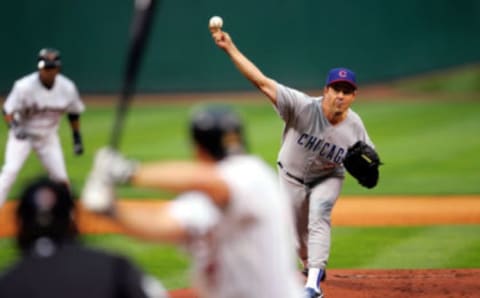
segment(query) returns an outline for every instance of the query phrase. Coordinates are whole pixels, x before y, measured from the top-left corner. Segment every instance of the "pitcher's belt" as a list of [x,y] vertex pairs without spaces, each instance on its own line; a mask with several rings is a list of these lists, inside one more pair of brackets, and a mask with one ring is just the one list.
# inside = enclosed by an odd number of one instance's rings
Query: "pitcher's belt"
[[305,181],[302,179],[288,172],[284,167],[280,161],[277,162],[278,165],[283,171],[286,175],[293,179],[302,184],[305,184]]
[[283,164],[279,161],[277,161],[277,163],[278,165],[287,176],[304,185],[310,188],[311,188],[319,183],[325,179],[325,177],[321,177],[317,178],[310,182],[304,182],[306,181],[290,173],[284,168]]

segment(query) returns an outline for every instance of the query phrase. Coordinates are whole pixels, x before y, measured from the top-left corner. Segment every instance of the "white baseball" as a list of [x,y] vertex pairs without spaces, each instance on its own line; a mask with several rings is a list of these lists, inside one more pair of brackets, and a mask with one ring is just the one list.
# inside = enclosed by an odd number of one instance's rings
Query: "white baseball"
[[223,24],[223,19],[221,17],[217,16],[214,16],[210,18],[209,23],[209,28],[213,28],[218,29],[222,28]]

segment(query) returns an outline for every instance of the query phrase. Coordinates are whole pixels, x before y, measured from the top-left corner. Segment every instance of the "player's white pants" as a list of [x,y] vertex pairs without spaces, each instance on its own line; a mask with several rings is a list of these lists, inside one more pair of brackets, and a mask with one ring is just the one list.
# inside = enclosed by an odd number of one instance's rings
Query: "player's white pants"
[[9,131],[8,140],[6,145],[5,158],[3,167],[0,174],[0,206],[3,204],[7,197],[9,191],[25,161],[33,148],[42,164],[49,174],[50,178],[56,181],[68,183],[68,179],[62,150],[60,141],[58,136],[55,132],[40,138],[36,138],[30,137],[24,140],[20,140],[15,137],[12,131]]
[[330,252],[331,240],[331,213],[333,208],[340,193],[343,183],[343,178],[329,178],[316,185],[311,189],[300,183],[288,176],[280,169],[279,171],[280,185],[291,201],[294,209],[297,237],[297,248],[298,254],[305,268],[319,268],[324,269],[327,265]]

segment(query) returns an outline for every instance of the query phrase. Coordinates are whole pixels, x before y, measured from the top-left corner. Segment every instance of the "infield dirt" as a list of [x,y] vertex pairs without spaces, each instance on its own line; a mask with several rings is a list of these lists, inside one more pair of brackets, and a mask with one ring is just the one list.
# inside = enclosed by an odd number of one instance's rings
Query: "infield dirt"
[[[447,224],[480,224],[480,196],[444,196],[440,197],[426,196],[415,197],[399,196],[387,197],[383,196],[373,197],[363,197],[359,196],[351,197],[344,196],[339,199],[332,214],[332,225],[337,226],[401,226]],[[85,211],[79,207],[77,216],[81,232],[91,234],[114,233],[121,233],[122,229],[108,219]],[[0,208],[0,237],[10,236],[15,233],[14,214],[15,202],[10,201]],[[162,204],[163,200],[129,200],[125,199],[118,202],[133,208],[148,208],[156,204]]]
[[[321,285],[326,298],[403,298],[407,297],[424,298],[476,298],[480,297],[480,269],[458,270],[337,270],[333,269],[328,271],[328,279]],[[191,289],[178,289],[170,292],[172,298],[196,298],[195,292]]]

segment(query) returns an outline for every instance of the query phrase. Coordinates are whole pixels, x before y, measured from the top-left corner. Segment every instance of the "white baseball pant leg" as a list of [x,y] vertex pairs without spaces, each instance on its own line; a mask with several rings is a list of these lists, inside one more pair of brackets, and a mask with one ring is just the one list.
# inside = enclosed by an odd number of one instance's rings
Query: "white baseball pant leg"
[[344,179],[336,177],[327,178],[327,179],[316,185],[310,190],[309,200],[308,223],[308,268],[314,268],[325,269],[329,258],[331,243],[331,214],[334,206],[340,194]]
[[32,145],[39,159],[44,167],[47,171],[51,179],[55,181],[64,183],[69,184],[69,181],[67,173],[62,149],[60,141],[57,133],[53,133],[41,138],[33,140]]
[[10,129],[8,136],[6,147],[4,164],[1,171],[0,176],[0,206],[2,206],[7,197],[11,187],[15,180],[18,174],[29,154],[32,148],[32,145],[29,139],[21,140],[17,139],[12,131]]

